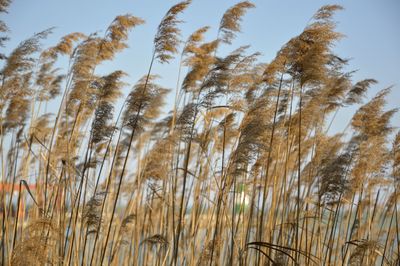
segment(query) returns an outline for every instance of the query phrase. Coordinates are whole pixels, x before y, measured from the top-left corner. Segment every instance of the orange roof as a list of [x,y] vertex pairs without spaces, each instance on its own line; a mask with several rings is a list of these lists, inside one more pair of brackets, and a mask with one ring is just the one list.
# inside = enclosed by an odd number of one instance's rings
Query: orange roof
[[[9,183],[2,184],[4,183],[0,183],[0,191],[4,191],[3,190],[8,192],[13,191],[18,191],[19,189],[19,184],[17,183],[13,185]],[[36,188],[36,184],[30,184],[28,186],[30,190],[35,190]],[[22,191],[23,190],[26,189],[25,186],[21,186]]]

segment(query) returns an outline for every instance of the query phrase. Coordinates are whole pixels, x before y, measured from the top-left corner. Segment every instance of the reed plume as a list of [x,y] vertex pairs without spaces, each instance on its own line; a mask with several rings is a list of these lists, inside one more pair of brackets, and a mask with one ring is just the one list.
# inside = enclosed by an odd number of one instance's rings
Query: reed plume
[[182,22],[176,17],[181,13],[190,5],[191,1],[184,1],[175,5],[169,9],[160,23],[156,34],[154,40],[154,50],[155,58],[161,63],[168,63],[178,51],[177,48],[180,42],[179,37],[180,31],[177,25]]
[[248,9],[256,7],[255,5],[249,1],[244,1],[236,4],[227,10],[224,14],[220,22],[219,28],[219,32],[222,34],[221,39],[224,43],[230,44],[235,37],[236,33],[240,32],[241,28],[240,23],[242,19],[242,16],[246,13]]

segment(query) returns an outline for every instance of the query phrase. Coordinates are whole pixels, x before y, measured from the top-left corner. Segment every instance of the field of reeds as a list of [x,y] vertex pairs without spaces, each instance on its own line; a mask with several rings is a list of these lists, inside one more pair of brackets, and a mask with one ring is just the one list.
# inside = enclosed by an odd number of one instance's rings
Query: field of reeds
[[[378,86],[375,79],[353,81],[353,72],[346,71],[349,61],[333,53],[334,46],[343,36],[337,30],[333,14],[343,8],[336,5],[322,6],[313,16],[302,32],[285,43],[271,62],[260,62],[258,53],[248,53],[248,47],[232,47],[228,55],[220,55],[219,48],[223,45],[229,47],[241,29],[241,21],[254,5],[247,1],[236,3],[222,15],[216,37],[207,40],[208,25],[187,36],[180,34],[181,15],[191,3],[186,0],[171,7],[160,21],[152,46],[151,63],[136,84],[126,84],[122,79],[129,74],[117,69],[105,75],[98,74],[97,67],[113,60],[116,54],[127,48],[129,34],[137,27],[145,27],[143,19],[129,14],[115,17],[102,36],[71,33],[49,48],[41,44],[53,29],[45,30],[20,43],[10,54],[1,54],[0,125],[1,180],[0,195],[1,230],[0,255],[1,265],[379,265],[400,265],[399,190],[400,172],[400,135],[390,121],[397,110],[385,107],[391,88],[384,88],[372,98],[365,97],[369,87]],[[168,64],[176,57],[180,63],[176,89],[164,88],[153,68],[157,64]],[[347,127],[341,132],[330,133],[339,110],[353,105],[358,108]],[[1,44],[7,42],[7,25],[0,22]],[[11,0],[0,0],[0,12],[6,12]],[[174,100],[170,111],[163,106],[169,94]],[[124,88],[131,88],[128,97],[122,97]],[[63,68],[56,67],[61,59],[68,63]]]

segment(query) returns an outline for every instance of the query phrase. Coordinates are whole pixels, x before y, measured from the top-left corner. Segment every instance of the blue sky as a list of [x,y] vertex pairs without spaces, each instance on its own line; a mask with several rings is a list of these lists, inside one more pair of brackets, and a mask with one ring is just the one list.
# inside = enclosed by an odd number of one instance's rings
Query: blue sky
[[[269,62],[284,43],[301,32],[315,11],[321,6],[327,4],[339,4],[346,8],[335,16],[338,23],[338,31],[347,36],[338,43],[334,50],[342,58],[351,58],[348,70],[358,70],[354,77],[355,81],[367,78],[376,78],[380,83],[372,88],[369,95],[371,96],[381,89],[394,84],[389,100],[388,108],[398,107],[400,102],[400,0],[384,0],[318,1],[305,0],[301,1],[289,0],[270,1],[266,0],[253,1],[257,8],[249,11],[242,24],[242,32],[232,46],[220,48],[221,53],[234,49],[241,45],[251,44],[251,51],[258,51],[262,53],[262,61]],[[146,72],[150,59],[153,39],[158,23],[169,7],[178,2],[169,0],[70,0],[66,1],[54,0],[14,0],[9,9],[9,13],[1,16],[11,30],[10,39],[5,48],[8,52],[21,41],[36,32],[55,26],[54,32],[44,44],[53,45],[65,34],[78,31],[88,34],[97,31],[102,32],[117,15],[129,13],[144,19],[147,23],[131,32],[129,43],[130,48],[119,54],[113,62],[107,62],[97,70],[101,74],[120,69],[130,74],[126,81],[132,84]],[[208,25],[212,27],[208,38],[215,38],[219,21],[224,11],[239,1],[225,0],[195,0],[182,17],[186,23],[182,25],[182,38],[186,38],[194,30],[202,26]],[[172,89],[176,83],[178,64],[173,62],[168,65],[156,65],[153,73],[162,75],[161,84]],[[336,122],[336,130],[343,128],[354,110],[350,108],[340,112]],[[398,113],[393,121],[393,126],[400,126],[400,117]],[[131,88],[127,87],[126,92]]]

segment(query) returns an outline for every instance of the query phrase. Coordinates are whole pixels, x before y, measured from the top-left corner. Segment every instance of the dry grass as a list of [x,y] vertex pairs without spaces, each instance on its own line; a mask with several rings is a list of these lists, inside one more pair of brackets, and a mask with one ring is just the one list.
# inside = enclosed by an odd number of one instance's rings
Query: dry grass
[[[377,83],[372,78],[353,83],[352,73],[344,70],[349,61],[334,54],[333,48],[343,35],[335,31],[333,14],[342,8],[334,4],[319,9],[302,33],[288,41],[270,63],[258,62],[259,53],[249,54],[246,47],[241,47],[224,56],[218,55],[220,45],[230,45],[241,29],[240,23],[244,16],[254,5],[247,1],[233,5],[222,17],[216,39],[205,41],[206,26],[198,29],[180,46],[179,16],[190,4],[189,0],[173,6],[162,19],[155,35],[149,69],[135,85],[121,106],[116,104],[122,93],[124,72],[117,70],[107,75],[97,75],[96,67],[113,59],[117,53],[127,48],[128,33],[145,21],[129,14],[115,17],[103,36],[69,33],[51,48],[43,49],[41,42],[52,30],[41,32],[24,41],[9,55],[2,55],[0,102],[1,172],[1,231],[0,258],[3,265],[398,265],[400,250],[398,195],[400,175],[400,133],[396,135],[390,121],[396,110],[385,110],[385,99],[390,93],[389,87],[364,104],[367,89]],[[153,71],[154,63],[168,64],[179,52],[181,56],[174,108],[163,118],[163,105],[169,90],[162,87]],[[340,109],[363,103],[344,131],[333,136],[327,133]],[[68,57],[69,65],[65,72],[54,67],[61,57]],[[59,101],[59,110],[44,114],[44,107],[51,101]],[[10,1],[0,1],[0,12],[6,11]],[[6,25],[0,21],[0,32],[6,33]],[[14,187],[17,193],[8,193]]]

